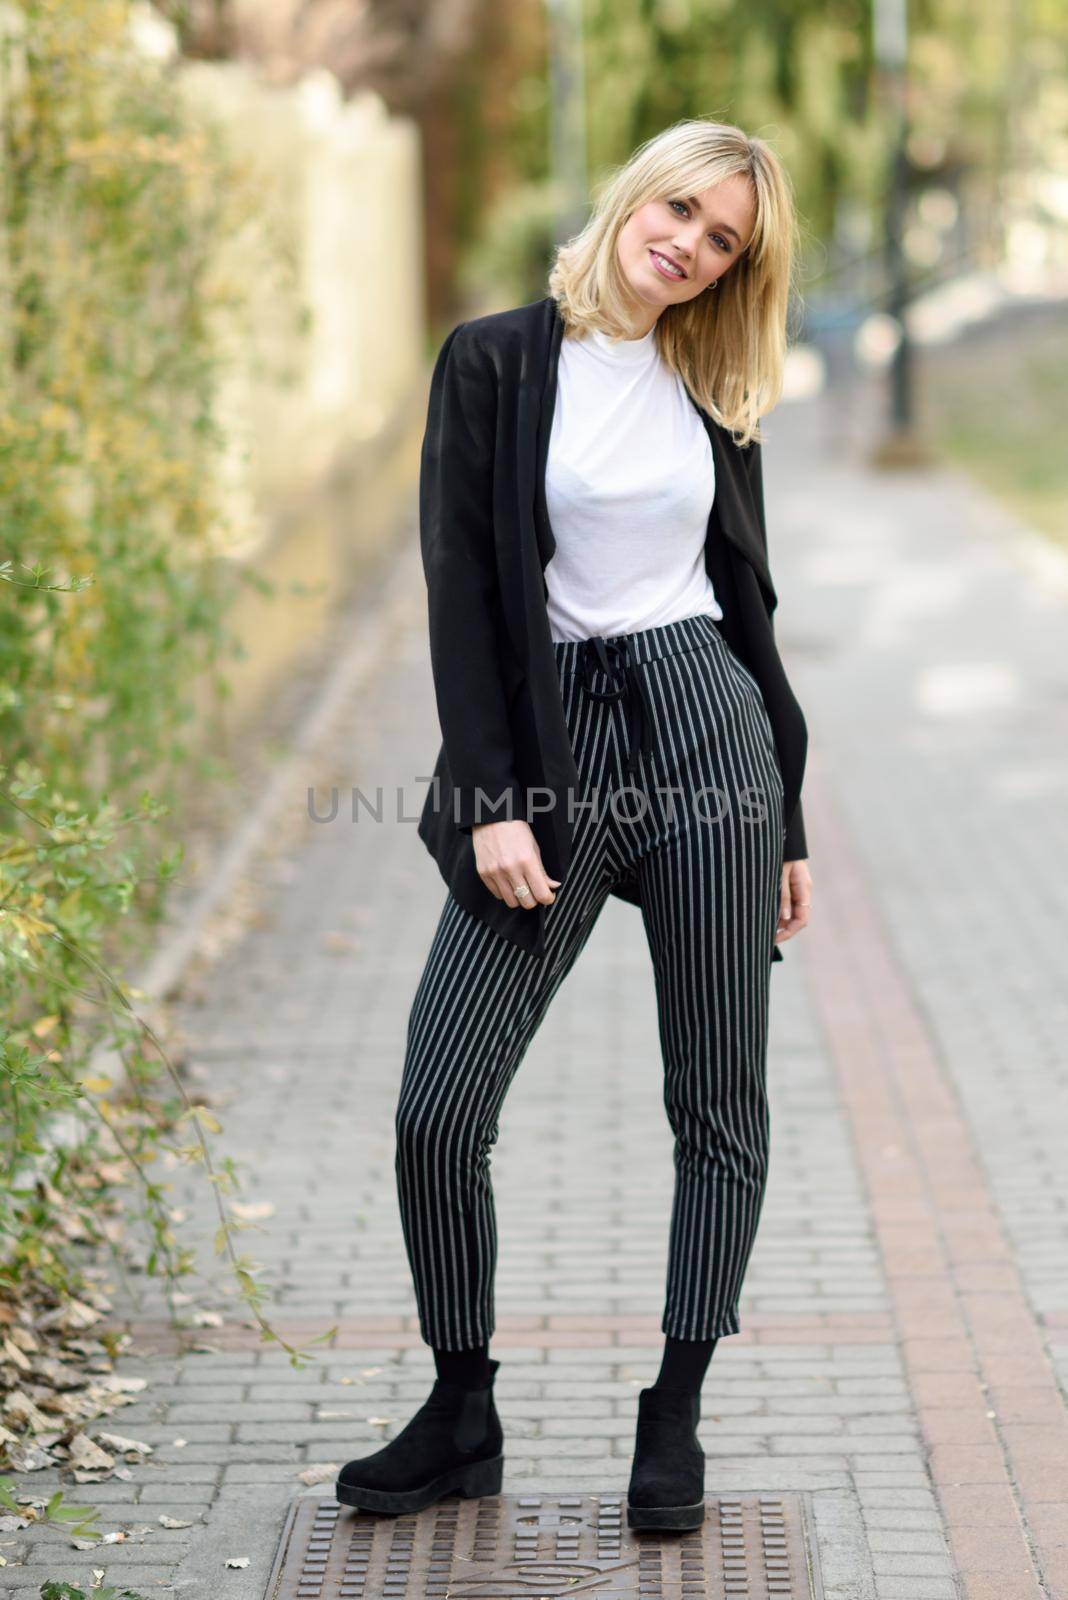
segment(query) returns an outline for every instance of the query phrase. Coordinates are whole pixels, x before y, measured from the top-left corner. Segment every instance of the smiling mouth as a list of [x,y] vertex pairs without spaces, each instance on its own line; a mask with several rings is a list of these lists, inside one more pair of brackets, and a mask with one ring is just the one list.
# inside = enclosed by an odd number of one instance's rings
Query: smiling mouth
[[688,276],[671,261],[655,249],[650,248],[650,255],[660,268],[663,274],[682,282]]

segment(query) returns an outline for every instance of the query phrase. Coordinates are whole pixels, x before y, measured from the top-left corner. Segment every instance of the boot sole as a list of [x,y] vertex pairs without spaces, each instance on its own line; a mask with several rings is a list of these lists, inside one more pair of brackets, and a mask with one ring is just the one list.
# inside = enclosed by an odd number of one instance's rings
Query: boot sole
[[684,1530],[699,1526],[703,1523],[705,1516],[705,1500],[693,1504],[673,1507],[649,1506],[635,1506],[627,1502],[627,1518],[629,1527],[659,1530]]
[[502,1487],[504,1455],[451,1469],[416,1489],[405,1491],[384,1491],[358,1485],[337,1483],[334,1491],[340,1504],[388,1513],[400,1513],[418,1511],[451,1493],[458,1493],[461,1498],[475,1498],[498,1494]]

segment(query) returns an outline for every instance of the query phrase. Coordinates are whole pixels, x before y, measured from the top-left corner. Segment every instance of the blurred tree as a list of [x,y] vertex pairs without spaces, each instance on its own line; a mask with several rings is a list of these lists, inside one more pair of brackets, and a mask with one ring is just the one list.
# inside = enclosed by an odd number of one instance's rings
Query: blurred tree
[[[422,126],[425,159],[428,299],[432,324],[450,307],[450,289],[467,260],[486,276],[490,296],[526,293],[542,279],[553,230],[545,0],[269,0],[158,0],[192,54],[227,54],[259,60],[268,76],[288,82],[312,65],[328,65],[349,93],[368,87]],[[583,0],[588,164],[593,180],[658,130],[685,116],[717,116],[768,138],[789,166],[807,232],[806,282],[831,268],[841,291],[876,299],[890,126],[873,89],[872,0]],[[965,0],[910,0],[908,175],[917,207],[926,191],[937,190],[956,219],[946,237],[914,213],[906,223],[907,242],[920,264],[1000,258],[1006,232],[1022,210],[1032,216],[1044,203],[1021,175],[1030,166],[1052,174],[1063,162],[1068,31],[1064,30],[1064,0],[997,0],[977,8]]]
[[[889,138],[893,131],[874,91],[871,0],[585,0],[590,170],[595,173],[619,161],[643,139],[682,117],[711,114],[768,137],[789,165],[813,251],[810,271],[819,272],[826,243],[829,254],[878,253]],[[1063,0],[1005,0],[977,8],[962,0],[911,0],[908,81],[910,179],[915,194],[936,184],[969,212],[957,230],[956,249],[1000,257],[1006,216],[1001,189],[1029,144],[1031,161],[1052,171],[1061,158],[1040,132],[1058,105],[1063,152],[1064,108],[1063,84],[1068,44]],[[930,266],[940,242],[913,216],[909,241]]]

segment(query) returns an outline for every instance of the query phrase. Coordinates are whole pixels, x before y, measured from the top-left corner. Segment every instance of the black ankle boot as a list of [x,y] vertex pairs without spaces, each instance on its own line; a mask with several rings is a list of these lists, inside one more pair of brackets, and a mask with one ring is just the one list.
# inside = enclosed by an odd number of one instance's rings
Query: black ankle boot
[[627,1496],[628,1525],[633,1528],[688,1529],[701,1525],[705,1514],[704,1489],[705,1455],[696,1434],[701,1409],[699,1392],[653,1387],[640,1391],[635,1453]]
[[489,1380],[483,1388],[471,1389],[437,1379],[428,1398],[397,1436],[380,1450],[343,1465],[337,1479],[336,1496],[340,1503],[375,1511],[399,1513],[417,1511],[454,1492],[467,1499],[500,1493],[503,1470],[503,1433],[494,1402],[493,1383],[500,1362],[491,1359]]

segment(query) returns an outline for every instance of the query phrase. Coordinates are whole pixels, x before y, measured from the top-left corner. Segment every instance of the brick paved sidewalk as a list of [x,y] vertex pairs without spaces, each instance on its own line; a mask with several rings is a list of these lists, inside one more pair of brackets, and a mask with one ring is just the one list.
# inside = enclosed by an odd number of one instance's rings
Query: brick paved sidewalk
[[[1068,594],[1036,580],[999,512],[954,474],[878,478],[831,455],[837,420],[826,407],[793,406],[770,418],[765,456],[781,647],[811,729],[806,808],[817,918],[774,969],[770,1076],[773,1146],[769,1191],[742,1304],[742,1332],[720,1342],[705,1383],[701,1432],[709,1491],[809,1490],[825,1591],[832,1600],[1026,1600],[1068,1596],[1068,1446],[1063,1387],[1068,1351],[1065,1009],[1053,891],[1068,819],[1063,639]],[[260,918],[197,982],[183,1013],[195,1065],[221,1097],[226,1149],[246,1164],[245,1198],[274,1204],[267,1232],[242,1242],[273,1270],[272,1322],[301,1339],[338,1323],[321,1363],[296,1373],[216,1296],[225,1324],[205,1331],[216,1352],[174,1357],[159,1302],[134,1308],[140,1353],[120,1365],[151,1380],[145,1398],[109,1424],[156,1446],[132,1479],[77,1491],[105,1507],[104,1525],[154,1524],[160,1511],[195,1518],[196,1526],[82,1554],[48,1529],[19,1539],[2,1577],[13,1595],[33,1594],[46,1576],[87,1583],[94,1566],[130,1587],[245,1599],[261,1595],[285,1511],[308,1464],[343,1461],[390,1438],[428,1391],[434,1365],[418,1334],[394,1191],[392,1122],[409,1006],[445,891],[413,825],[437,739],[425,637],[424,592],[412,533],[408,600],[383,646],[380,675],[354,698],[256,865]],[[507,1098],[494,1164],[501,1251],[496,1338],[508,1492],[625,1490],[639,1389],[656,1375],[672,1174],[650,967],[637,910],[612,902],[550,1012]],[[374,789],[402,786],[408,822],[312,824],[304,813],[309,784]],[[193,1187],[188,1203],[211,1239],[207,1198]],[[40,1472],[20,1481],[38,1492],[59,1478]]]

